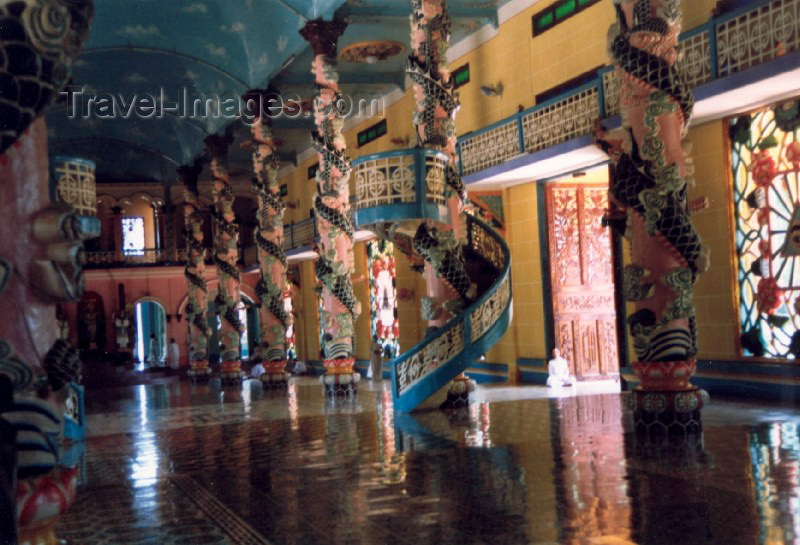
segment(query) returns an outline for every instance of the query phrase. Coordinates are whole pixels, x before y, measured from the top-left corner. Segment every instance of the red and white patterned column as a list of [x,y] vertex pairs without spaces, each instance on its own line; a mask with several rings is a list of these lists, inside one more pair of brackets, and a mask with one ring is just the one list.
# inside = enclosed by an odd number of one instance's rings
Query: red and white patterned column
[[184,187],[184,209],[186,264],[184,272],[188,287],[187,303],[185,309],[186,320],[189,328],[189,354],[190,368],[188,374],[193,381],[207,381],[211,375],[208,363],[208,344],[210,331],[207,321],[208,289],[205,277],[205,265],[206,249],[203,230],[203,218],[200,211],[198,189],[198,178],[202,169],[200,166],[183,166],[178,169],[178,176]]
[[256,289],[259,300],[261,334],[258,356],[263,362],[266,372],[260,376],[264,388],[282,388],[286,386],[289,375],[285,370],[287,364],[286,343],[286,333],[292,322],[292,315],[284,309],[284,295],[287,289],[287,261],[283,246],[284,239],[283,222],[285,206],[281,200],[278,179],[279,162],[269,118],[263,109],[270,96],[266,91],[251,91],[245,96],[257,109],[257,115],[252,126],[252,154],[254,174],[253,186],[258,199],[257,225],[255,235],[261,276]]
[[354,272],[353,240],[354,230],[349,218],[349,188],[350,162],[345,152],[346,144],[342,131],[344,119],[339,109],[340,100],[336,59],[336,44],[347,25],[343,22],[309,21],[299,33],[311,44],[315,55],[312,66],[318,91],[314,101],[314,115],[317,129],[311,137],[319,156],[319,170],[316,178],[317,190],[314,200],[316,223],[320,238],[320,255],[316,264],[316,272],[320,287],[323,306],[320,318],[324,331],[324,350],[326,373],[323,377],[326,392],[335,395],[349,395],[355,393],[360,375],[354,371],[355,359],[355,320],[362,310],[355,296],[350,275]]
[[[413,118],[418,146],[442,150],[450,158],[446,173],[445,202],[449,212],[449,224],[424,221],[417,230],[413,243],[414,248],[425,260],[424,275],[427,287],[427,295],[422,302],[423,319],[427,319],[430,327],[440,328],[461,312],[468,303],[476,297],[476,287],[467,274],[461,247],[466,243],[464,205],[466,198],[466,190],[458,170],[456,148],[455,116],[460,105],[454,91],[447,59],[450,34],[450,21],[445,0],[412,0],[411,33],[412,55],[408,58],[407,73],[413,82],[417,106]],[[459,406],[467,403],[469,393],[476,385],[461,373],[452,383],[448,395],[447,406]]]
[[708,254],[691,222],[687,192],[693,181],[693,170],[686,136],[693,106],[693,98],[677,67],[679,57],[677,47],[681,24],[680,3],[676,0],[615,0],[618,21],[609,46],[620,78],[622,128],[610,134],[599,129],[600,145],[608,152],[615,166],[609,195],[614,208],[608,215],[609,223],[623,233],[630,242],[632,263],[625,267],[623,287],[627,300],[635,303],[636,311],[627,319],[638,360],[632,366],[641,382],[634,393],[636,428],[650,435],[700,431],[700,410],[707,395],[689,382],[696,365],[697,342],[692,290],[698,275],[708,268]]
[[219,281],[218,293],[214,301],[215,310],[220,314],[221,378],[223,384],[235,384],[241,381],[244,375],[241,370],[240,349],[240,336],[244,326],[239,318],[239,306],[241,301],[240,288],[241,279],[237,264],[238,254],[239,227],[235,222],[235,215],[233,210],[234,196],[228,171],[227,152],[234,137],[213,135],[206,138],[205,142],[211,155],[211,172],[213,180],[213,194],[215,207],[214,216],[215,227],[214,258]]

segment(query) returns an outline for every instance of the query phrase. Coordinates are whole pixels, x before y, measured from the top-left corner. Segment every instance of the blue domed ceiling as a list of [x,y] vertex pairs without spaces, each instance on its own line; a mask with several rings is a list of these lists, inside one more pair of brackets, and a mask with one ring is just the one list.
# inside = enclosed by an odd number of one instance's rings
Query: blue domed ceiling
[[[203,138],[234,124],[241,105],[236,101],[249,89],[270,87],[305,98],[313,97],[313,80],[310,71],[312,52],[298,32],[308,19],[347,19],[349,27],[339,41],[339,50],[358,42],[381,40],[400,42],[406,49],[400,54],[378,63],[340,62],[340,81],[345,93],[378,96],[404,85],[404,62],[408,49],[410,4],[403,0],[253,0],[96,0],[96,14],[88,41],[73,70],[73,93],[48,111],[47,118],[51,153],[76,155],[94,160],[98,168],[98,182],[170,181],[178,165],[191,163],[204,150]],[[496,22],[498,3],[455,0],[449,3],[453,24],[454,42],[488,22]],[[282,141],[281,156],[288,159],[307,145],[310,119],[277,121],[275,130]],[[247,154],[233,149],[232,159],[247,164]],[[216,104],[229,106],[219,112]]]

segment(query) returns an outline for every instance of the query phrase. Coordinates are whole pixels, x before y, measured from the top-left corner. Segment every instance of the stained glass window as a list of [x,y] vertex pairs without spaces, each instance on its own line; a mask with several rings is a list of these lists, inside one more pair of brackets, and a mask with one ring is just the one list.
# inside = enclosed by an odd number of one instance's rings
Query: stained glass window
[[734,184],[735,236],[738,264],[739,301],[742,351],[744,355],[791,359],[800,357],[800,176],[800,101],[795,100],[730,120],[729,131],[732,149],[731,164]]
[[384,357],[396,357],[399,352],[399,326],[397,316],[396,274],[393,244],[384,240],[368,242],[367,248],[370,282],[370,314],[372,336],[377,335],[381,344],[384,348]]
[[145,240],[144,217],[123,217],[121,220],[122,224],[123,242],[123,254],[127,256],[144,256]]

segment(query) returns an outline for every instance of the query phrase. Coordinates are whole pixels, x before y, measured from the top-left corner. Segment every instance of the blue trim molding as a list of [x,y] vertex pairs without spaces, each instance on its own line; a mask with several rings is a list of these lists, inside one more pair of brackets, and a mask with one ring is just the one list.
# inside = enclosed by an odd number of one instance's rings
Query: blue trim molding
[[547,363],[545,358],[518,358],[517,361],[520,377],[520,382],[524,384],[532,384],[545,385],[547,380]]

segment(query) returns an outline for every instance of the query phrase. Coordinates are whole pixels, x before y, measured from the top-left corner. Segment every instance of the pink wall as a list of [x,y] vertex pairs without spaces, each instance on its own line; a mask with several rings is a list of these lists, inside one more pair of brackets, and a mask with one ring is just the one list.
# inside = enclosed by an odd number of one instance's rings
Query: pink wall
[[[167,314],[173,315],[167,325],[167,339],[174,336],[181,349],[181,365],[188,365],[188,355],[187,342],[188,324],[183,310],[187,293],[187,286],[182,267],[171,267],[135,267],[86,271],[86,291],[95,292],[101,296],[104,304],[107,345],[106,350],[112,353],[116,348],[116,338],[113,316],[119,307],[117,284],[124,283],[126,303],[134,304],[145,296],[163,305]],[[70,328],[70,340],[76,347],[78,341],[77,304],[68,304],[64,309]],[[242,273],[242,291],[255,301],[254,287],[258,279],[258,272]],[[206,279],[211,293],[217,290],[217,279],[215,267],[211,266],[206,271]],[[180,309],[182,314],[180,322],[176,317]]]

